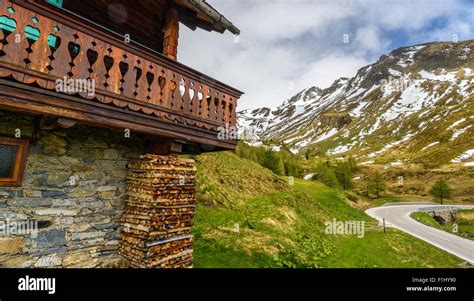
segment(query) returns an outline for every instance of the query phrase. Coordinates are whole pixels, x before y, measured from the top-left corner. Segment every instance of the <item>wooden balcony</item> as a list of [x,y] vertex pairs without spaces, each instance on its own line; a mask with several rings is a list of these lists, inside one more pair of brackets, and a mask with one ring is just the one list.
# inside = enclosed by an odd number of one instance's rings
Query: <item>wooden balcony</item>
[[[42,2],[30,0],[0,0],[0,108],[71,119],[98,126],[143,133],[153,136],[178,140],[182,143],[209,146],[219,149],[234,149],[236,141],[218,140],[219,127],[235,126],[237,101],[241,92],[143,46],[131,44],[98,25],[74,16],[67,15]],[[93,83],[94,90],[62,89],[64,83],[89,84]]]

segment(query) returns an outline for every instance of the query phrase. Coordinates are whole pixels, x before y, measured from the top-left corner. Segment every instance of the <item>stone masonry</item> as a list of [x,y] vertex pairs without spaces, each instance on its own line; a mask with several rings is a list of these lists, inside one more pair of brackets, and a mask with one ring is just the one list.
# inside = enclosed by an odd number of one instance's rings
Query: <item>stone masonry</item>
[[[127,165],[131,159],[143,154],[143,137],[133,134],[129,139],[121,132],[79,124],[67,129],[57,128],[39,130],[37,117],[24,114],[0,111],[0,135],[13,136],[20,133],[23,138],[32,138],[28,154],[22,187],[12,188],[0,186],[0,257],[0,267],[123,267],[129,264],[118,255],[119,220],[124,208],[124,196],[126,188]],[[37,228],[37,233],[18,233],[7,227],[15,224],[18,230],[20,225],[35,224]]]

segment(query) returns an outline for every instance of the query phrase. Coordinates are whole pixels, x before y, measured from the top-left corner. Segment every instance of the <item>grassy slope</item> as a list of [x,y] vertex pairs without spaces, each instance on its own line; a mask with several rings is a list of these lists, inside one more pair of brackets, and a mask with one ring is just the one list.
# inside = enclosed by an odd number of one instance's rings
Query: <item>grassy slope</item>
[[458,232],[461,236],[466,237],[472,240],[474,240],[474,209],[470,209],[472,210],[459,210],[457,213],[456,218],[456,222],[458,225]]
[[[461,260],[406,234],[390,229],[385,236],[374,220],[352,205],[338,192],[318,183],[296,180],[295,185],[291,187],[267,170],[252,162],[239,158],[230,152],[197,156],[198,168],[198,203],[195,224],[195,267],[244,268],[269,267],[455,267]],[[351,220],[365,221],[365,237],[330,235],[325,234],[325,222],[334,219],[346,221],[348,214]],[[239,231],[235,232],[235,224],[239,224]]]
[[[447,166],[435,169],[426,169],[419,165],[387,166],[376,164],[359,165],[360,171],[355,175],[362,178],[360,181],[355,181],[355,190],[360,193],[364,190],[370,176],[377,171],[383,175],[387,185],[387,193],[389,193],[389,198],[395,199],[387,202],[398,202],[403,201],[439,203],[439,200],[433,198],[429,193],[430,188],[437,179],[442,178],[446,179],[448,183],[453,190],[453,199],[446,201],[446,204],[474,204],[474,168]],[[403,186],[398,185],[398,176],[403,176],[404,182]],[[374,200],[378,204],[382,203],[386,200]],[[310,162],[315,162],[315,159]]]
[[[448,232],[454,234],[456,234],[462,237],[474,240],[474,212],[473,208],[468,210],[458,210],[456,216],[456,220],[453,222],[447,223],[443,225],[438,224],[434,218],[430,215],[424,212],[416,212],[411,215],[414,219],[428,226]],[[456,224],[457,232],[453,232],[454,224]]]
[[411,216],[412,218],[428,226],[433,227],[438,229],[442,228],[440,226],[432,216],[425,212],[415,212],[411,214]]

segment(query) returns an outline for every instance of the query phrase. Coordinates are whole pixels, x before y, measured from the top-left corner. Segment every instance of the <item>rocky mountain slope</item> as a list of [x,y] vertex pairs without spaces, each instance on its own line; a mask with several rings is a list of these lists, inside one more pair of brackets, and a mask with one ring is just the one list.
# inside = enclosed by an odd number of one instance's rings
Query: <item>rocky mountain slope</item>
[[279,148],[283,147],[300,154],[338,156],[353,155],[362,160],[398,164],[404,162],[428,164],[434,166],[446,163],[455,162],[470,166],[474,160],[474,40],[455,43],[431,43],[397,49],[382,57],[374,64],[361,68],[354,78],[339,78],[327,90],[314,87],[302,91],[273,110],[266,108],[243,111],[238,114],[239,130],[253,133],[245,136],[249,143],[262,143]]

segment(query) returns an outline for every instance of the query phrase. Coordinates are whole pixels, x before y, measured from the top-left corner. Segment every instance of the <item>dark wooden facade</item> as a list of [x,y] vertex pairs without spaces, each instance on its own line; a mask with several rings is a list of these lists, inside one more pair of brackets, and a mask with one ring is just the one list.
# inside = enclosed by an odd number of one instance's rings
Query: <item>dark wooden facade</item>
[[163,34],[161,30],[165,23],[164,16],[166,1],[133,1],[119,2],[111,0],[82,0],[70,1],[65,0],[62,6],[64,9],[83,17],[92,22],[100,25],[122,35],[129,34],[136,41],[160,52],[163,50]]
[[[39,0],[0,0],[0,23],[4,25],[0,31],[0,108],[43,115],[65,118],[98,126],[144,133],[161,141],[198,146],[206,150],[226,150],[235,148],[236,141],[218,139],[219,127],[235,126],[237,101],[242,93],[235,89],[177,62],[171,54],[164,55],[166,46],[177,47],[177,41],[166,41],[167,20],[172,18],[175,23],[177,17],[166,18],[170,9],[176,10],[180,21],[191,28],[199,27],[222,32],[222,28],[202,16],[180,1],[123,1],[123,6],[113,6],[117,1],[91,0],[64,1],[63,9]],[[87,91],[58,91],[58,81],[93,80],[95,84],[94,93]],[[132,41],[125,40],[123,34],[130,34]],[[142,9],[148,3],[149,10]]]

